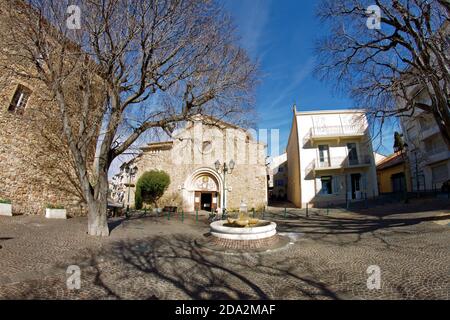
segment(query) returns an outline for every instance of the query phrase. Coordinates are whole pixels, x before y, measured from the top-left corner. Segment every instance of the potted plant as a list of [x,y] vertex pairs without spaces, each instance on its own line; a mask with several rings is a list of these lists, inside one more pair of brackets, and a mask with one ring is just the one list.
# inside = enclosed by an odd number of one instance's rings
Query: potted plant
[[48,204],[46,208],[46,212],[45,217],[51,219],[67,219],[67,214],[66,210],[63,206],[59,205]]
[[12,216],[12,205],[10,200],[2,199],[0,199],[0,216]]

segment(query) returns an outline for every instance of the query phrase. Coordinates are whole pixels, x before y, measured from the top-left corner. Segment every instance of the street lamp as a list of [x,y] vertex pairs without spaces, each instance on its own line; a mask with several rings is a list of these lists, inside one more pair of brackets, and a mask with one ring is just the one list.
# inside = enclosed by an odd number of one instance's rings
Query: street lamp
[[129,180],[128,185],[128,197],[126,213],[127,218],[129,216],[130,206],[130,195],[131,179],[132,175],[134,175],[137,171],[137,167],[130,167],[130,166],[128,163],[125,168],[125,171],[128,176]]
[[409,147],[407,143],[403,143],[402,145],[398,146],[399,145],[394,145],[394,152],[400,152],[400,154],[404,163],[404,184],[405,182],[404,189],[404,203],[408,203],[409,202],[408,197],[408,193],[407,170],[407,163],[408,159],[407,155]]
[[226,217],[226,209],[225,205],[226,197],[226,176],[227,174],[231,174],[235,167],[235,163],[232,159],[227,166],[226,162],[225,161],[222,165],[218,159],[215,163],[215,168],[218,173],[222,172],[223,176],[223,199],[222,218],[225,219]]

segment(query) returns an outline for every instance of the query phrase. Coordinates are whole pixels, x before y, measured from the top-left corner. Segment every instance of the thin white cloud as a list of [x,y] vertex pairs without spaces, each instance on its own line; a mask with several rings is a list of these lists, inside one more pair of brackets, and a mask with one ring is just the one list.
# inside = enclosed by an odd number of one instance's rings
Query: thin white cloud
[[262,35],[266,32],[265,28],[270,17],[272,0],[244,0],[239,2],[239,10],[237,22],[238,23],[242,40],[242,46],[253,56],[260,56],[260,49],[263,42]]
[[315,59],[312,57],[310,57],[305,64],[300,67],[295,73],[292,77],[288,86],[283,90],[279,93],[276,99],[272,101],[267,110],[267,112],[272,113],[272,110],[278,106],[282,102],[290,95],[292,95],[293,91],[297,89],[300,84],[309,76],[312,71],[314,67],[314,63]]

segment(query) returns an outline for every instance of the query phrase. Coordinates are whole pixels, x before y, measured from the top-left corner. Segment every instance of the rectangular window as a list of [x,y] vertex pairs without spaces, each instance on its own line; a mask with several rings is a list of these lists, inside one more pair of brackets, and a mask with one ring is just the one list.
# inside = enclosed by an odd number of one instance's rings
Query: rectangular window
[[434,124],[434,119],[430,117],[424,116],[423,116],[419,118],[419,122],[421,129],[425,131],[426,130],[430,129]]
[[15,92],[9,107],[8,110],[11,112],[22,114],[26,106],[30,96],[32,92],[30,89],[24,86],[19,84]]
[[328,167],[330,166],[329,155],[329,146],[327,145],[320,145],[318,146],[319,150],[319,163],[320,167]]
[[321,189],[320,194],[325,195],[331,195],[333,192],[332,186],[333,182],[332,176],[325,176],[321,177]]
[[447,164],[443,164],[432,168],[432,177],[433,183],[437,183],[447,181],[449,176]]
[[358,159],[357,148],[356,143],[348,143],[347,146],[348,150],[348,154],[349,164],[352,165],[357,165],[358,163]]

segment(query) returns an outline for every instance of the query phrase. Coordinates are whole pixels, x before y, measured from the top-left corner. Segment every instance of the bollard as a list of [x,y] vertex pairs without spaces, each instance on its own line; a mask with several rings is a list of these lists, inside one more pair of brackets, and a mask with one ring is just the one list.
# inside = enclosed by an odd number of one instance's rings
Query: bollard
[[309,214],[308,209],[309,209],[308,206],[309,208],[309,203],[306,203],[306,217],[309,217]]
[[287,214],[287,209],[285,206],[284,211],[284,217],[286,220]]
[[198,222],[198,208],[196,211],[196,222]]
[[147,215],[147,208],[145,206],[144,211],[144,215]]
[[184,210],[182,210],[182,216],[181,214],[182,223],[184,223]]
[[168,220],[170,220],[170,211],[168,211]]
[[329,214],[329,204],[327,204],[327,217]]
[[252,209],[253,213],[253,218],[255,218],[255,208]]

